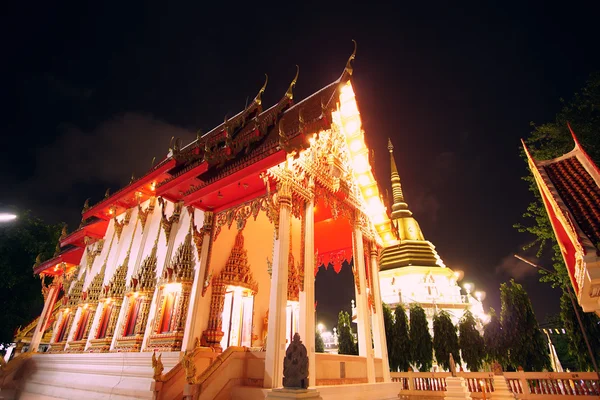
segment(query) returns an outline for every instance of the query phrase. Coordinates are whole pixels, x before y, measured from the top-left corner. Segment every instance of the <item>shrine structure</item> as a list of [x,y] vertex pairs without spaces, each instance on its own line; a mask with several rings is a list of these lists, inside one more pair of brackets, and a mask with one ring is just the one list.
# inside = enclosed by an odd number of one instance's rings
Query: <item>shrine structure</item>
[[553,159],[544,161],[536,160],[531,154],[523,142],[529,165],[534,177],[561,251],[575,295],[584,312],[594,312],[600,316],[600,170],[579,143],[575,134],[569,125],[575,146],[572,151]]
[[393,308],[400,303],[406,304],[417,303],[423,307],[426,313],[431,331],[433,332],[433,317],[437,311],[446,310],[456,325],[466,310],[470,310],[480,321],[480,328],[489,318],[484,313],[479,292],[473,292],[469,284],[464,285],[465,293],[462,293],[458,281],[462,278],[462,274],[446,267],[431,241],[426,240],[418,223],[409,208],[404,196],[393,152],[394,148],[390,139],[387,144],[390,155],[391,180],[393,203],[391,209],[391,222],[395,240],[386,244],[381,253],[380,260],[380,282],[382,301]]
[[[378,252],[395,238],[373,174],[351,78],[353,53],[339,79],[299,102],[293,102],[298,72],[279,102],[264,110],[262,99],[267,81],[245,109],[186,146],[173,139],[166,157],[139,178],[93,205],[85,202],[80,228],[61,237],[56,257],[36,263],[33,273],[53,280],[44,290],[45,306],[39,318],[19,337],[16,352],[36,352],[46,339],[47,354],[35,354],[23,363],[19,391],[62,398],[99,398],[110,393],[110,398],[179,398],[196,389],[201,397],[213,393],[223,397],[237,386],[261,388],[276,388],[282,386],[284,352],[297,331],[308,349],[309,386],[337,385],[336,393],[348,393],[348,398],[362,398],[365,389],[371,398],[397,396],[397,388],[390,383],[378,274]],[[315,315],[314,282],[319,263],[339,265],[344,260],[352,264],[359,324],[359,357],[315,353]],[[357,388],[342,389],[349,383],[365,385]]]

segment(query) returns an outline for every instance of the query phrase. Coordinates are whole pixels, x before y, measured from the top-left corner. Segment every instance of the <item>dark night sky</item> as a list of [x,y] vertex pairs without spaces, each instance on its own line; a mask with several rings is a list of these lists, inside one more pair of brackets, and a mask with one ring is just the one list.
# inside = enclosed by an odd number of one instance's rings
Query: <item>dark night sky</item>
[[[499,6],[461,2],[401,2],[399,6],[308,3],[248,3],[242,9],[226,1],[209,9],[199,3],[185,8],[155,1],[140,3],[89,2],[22,4],[4,10],[2,80],[2,145],[0,161],[0,203],[23,206],[50,222],[67,221],[72,228],[79,222],[79,212],[86,197],[99,200],[107,187],[117,188],[127,183],[133,171],[138,176],[149,168],[153,156],[164,157],[172,135],[191,141],[198,129],[208,130],[242,108],[256,94],[268,72],[270,81],[263,101],[270,106],[283,95],[298,63],[301,72],[295,93],[298,100],[338,78],[352,49],[351,38],[358,41],[354,80],[368,144],[377,154],[376,172],[381,186],[388,186],[389,168],[386,155],[386,139],[391,136],[406,197],[424,232],[450,268],[463,269],[468,280],[487,293],[486,305],[499,308],[498,284],[514,276],[530,293],[539,321],[558,310],[558,293],[538,282],[535,271],[511,258],[530,239],[512,229],[531,198],[521,177],[527,171],[519,155],[519,138],[527,136],[530,121],[541,123],[551,120],[560,107],[559,97],[568,98],[584,84],[589,73],[600,68],[597,28],[598,1],[577,1],[557,5],[498,2]],[[351,281],[344,286],[336,292],[343,298]],[[327,294],[319,290],[320,305]]]

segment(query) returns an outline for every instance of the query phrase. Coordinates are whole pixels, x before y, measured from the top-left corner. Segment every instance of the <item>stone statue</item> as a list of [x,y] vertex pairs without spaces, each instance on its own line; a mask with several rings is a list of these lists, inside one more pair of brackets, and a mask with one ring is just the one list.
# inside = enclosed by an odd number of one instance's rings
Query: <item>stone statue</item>
[[449,353],[449,359],[450,371],[452,375],[452,377],[456,377],[457,375],[456,370],[456,366],[452,353]]
[[308,386],[308,359],[306,347],[303,345],[299,334],[295,332],[293,339],[286,352],[286,355],[284,359],[283,377],[283,387],[287,389],[306,389]]

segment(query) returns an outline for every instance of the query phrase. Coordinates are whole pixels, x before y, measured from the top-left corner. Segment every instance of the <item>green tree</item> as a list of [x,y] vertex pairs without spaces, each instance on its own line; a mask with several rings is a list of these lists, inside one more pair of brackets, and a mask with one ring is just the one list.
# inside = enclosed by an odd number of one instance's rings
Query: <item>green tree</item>
[[395,307],[394,316],[395,323],[394,330],[395,358],[397,367],[399,371],[407,371],[410,366],[411,355],[411,345],[409,333],[408,319],[404,306],[400,303]]
[[390,308],[385,302],[382,305],[383,312],[384,326],[386,337],[386,341],[388,353],[388,359],[391,372],[392,371],[398,371],[398,367],[396,357],[396,341],[394,333],[395,333],[395,324],[394,317]]
[[504,283],[500,285],[501,299],[501,322],[503,330],[503,341],[508,351],[508,362],[510,367],[515,368],[521,366],[527,371],[541,371],[545,368],[551,368],[547,342],[539,328],[529,297],[521,285],[512,280],[508,283]]
[[409,334],[411,346],[411,362],[418,370],[423,372],[428,371],[431,369],[433,362],[433,355],[432,340],[425,312],[423,308],[418,304],[412,303],[410,307],[410,317]]
[[489,315],[490,313],[490,320],[484,327],[484,337],[483,335],[485,349],[486,359],[489,363],[497,362],[506,367],[508,358],[506,347],[504,345],[503,332],[501,323],[494,309],[490,308]]
[[[560,315],[569,338],[568,347],[569,354],[575,358],[577,362],[579,371],[593,370],[593,365],[591,361],[587,347],[568,293],[564,292],[561,298],[561,311]],[[588,340],[596,361],[600,360],[600,323],[597,316],[592,313],[584,313],[580,306],[576,304],[580,317],[585,328]]]
[[476,321],[472,313],[468,309],[463,315],[458,325],[459,337],[459,346],[461,350],[462,358],[470,371],[475,372],[481,368],[485,354],[484,349],[484,341],[480,333],[476,327]]
[[43,307],[43,301],[40,280],[32,275],[32,268],[38,254],[44,259],[50,258],[53,254],[61,231],[61,225],[48,225],[38,218],[32,216],[29,212],[25,212],[16,220],[6,224],[0,224],[0,271],[2,271],[2,278],[0,282],[0,308],[2,312],[2,322],[0,326],[0,343],[5,344],[12,342],[15,331],[19,326],[25,326],[40,314]]
[[[527,146],[533,157],[542,160],[554,158],[571,150],[574,144],[566,122],[569,122],[576,134],[581,145],[597,165],[600,163],[600,96],[600,71],[591,75],[584,88],[569,102],[560,99],[563,105],[554,121],[540,125],[532,124],[533,129],[526,140]],[[560,287],[563,291],[561,310],[562,325],[575,328],[566,330],[569,340],[569,349],[571,356],[578,358],[582,369],[591,369],[591,361],[587,353],[580,351],[586,347],[565,287],[571,284],[561,253],[535,181],[528,168],[528,174],[524,178],[529,184],[529,189],[534,195],[534,200],[523,215],[524,221],[515,225],[518,230],[533,235],[534,239],[526,248],[537,247],[539,257],[545,250],[551,251],[553,263],[556,274],[546,274],[543,270],[541,281],[550,282],[554,287]],[[582,314],[583,324],[589,338],[596,337],[593,333],[597,331],[600,319],[593,313]],[[600,362],[600,343],[591,339],[592,352],[596,355],[596,360]]]
[[357,345],[354,340],[354,337],[352,333],[351,322],[348,312],[340,311],[338,318],[338,354],[357,355],[358,351]]
[[320,353],[324,353],[325,351],[325,345],[321,334],[319,330],[317,330],[319,329],[315,330],[315,352]]
[[436,313],[433,318],[433,348],[437,362],[445,371],[450,369],[449,355],[452,354],[453,358],[458,366],[461,362],[457,330],[452,321],[450,315],[445,311],[443,310]]

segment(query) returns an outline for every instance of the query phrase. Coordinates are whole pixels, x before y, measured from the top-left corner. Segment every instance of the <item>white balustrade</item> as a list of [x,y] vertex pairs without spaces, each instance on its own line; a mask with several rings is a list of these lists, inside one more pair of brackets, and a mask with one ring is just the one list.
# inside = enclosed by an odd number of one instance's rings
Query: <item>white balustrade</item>
[[[552,372],[505,372],[503,376],[516,399],[567,399],[576,396],[589,396],[586,398],[593,398],[600,399],[600,382],[597,375],[591,372],[558,373]],[[400,396],[406,396],[415,395],[437,397],[443,398],[446,390],[446,378],[452,375],[448,372],[391,372],[392,382],[399,382],[401,386]],[[491,394],[486,398],[492,398],[495,390],[494,379],[503,378],[490,372],[458,372],[457,376],[463,378],[473,398],[483,398],[484,394]]]

